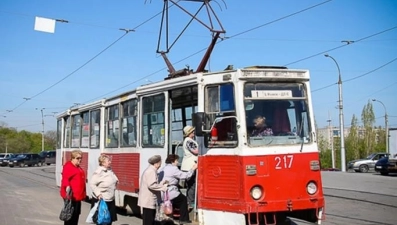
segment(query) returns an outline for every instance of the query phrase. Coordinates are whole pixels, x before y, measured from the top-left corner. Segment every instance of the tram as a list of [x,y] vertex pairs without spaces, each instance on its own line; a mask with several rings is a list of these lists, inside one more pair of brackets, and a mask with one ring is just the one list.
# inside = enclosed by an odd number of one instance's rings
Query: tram
[[[156,154],[161,155],[164,160],[168,154],[179,154],[183,160],[183,126],[192,125],[196,127],[196,138],[200,146],[197,175],[196,202],[196,221],[203,225],[253,225],[280,224],[287,217],[294,217],[320,224],[323,219],[325,202],[322,190],[322,183],[311,96],[309,71],[279,67],[254,66],[240,69],[233,69],[216,72],[202,72],[151,83],[113,97],[88,104],[73,107],[57,116],[57,148],[56,181],[60,186],[62,165],[69,159],[69,152],[75,148],[84,151],[81,166],[87,174],[87,194],[91,193],[88,183],[98,164],[97,160],[100,154],[105,153],[112,157],[112,168],[119,178],[119,184],[116,191],[116,205],[133,213],[141,212],[136,206],[141,174],[147,166],[148,158]],[[267,126],[272,129],[272,134],[254,136],[254,120],[259,116],[265,118]]]

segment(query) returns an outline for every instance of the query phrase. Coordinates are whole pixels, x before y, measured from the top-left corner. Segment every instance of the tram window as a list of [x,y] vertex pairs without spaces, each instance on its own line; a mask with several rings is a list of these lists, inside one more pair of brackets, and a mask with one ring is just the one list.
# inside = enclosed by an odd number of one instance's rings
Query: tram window
[[64,146],[65,148],[69,148],[70,144],[70,135],[71,125],[70,116],[64,118],[65,122],[63,123],[65,124],[64,131],[65,131]]
[[165,97],[163,93],[159,95],[147,97],[144,97],[142,103],[143,110],[142,137],[142,141],[143,147],[163,147],[165,140],[165,125],[164,121],[165,121],[164,115],[165,105]]
[[72,118],[72,142],[71,147],[80,147],[80,143],[81,129],[81,118],[79,114],[78,115],[74,115]]
[[57,121],[57,149],[60,149],[61,147],[62,130],[62,121],[63,120],[59,119]]
[[233,111],[235,110],[234,93],[234,89],[233,84],[232,84],[226,83],[228,84],[223,84],[215,86],[211,86],[207,87],[206,92],[206,108],[208,113],[221,112],[228,112]]
[[82,119],[81,136],[81,147],[85,147],[85,148],[89,147],[89,113],[88,111],[81,114]]
[[123,112],[122,125],[122,141],[121,145],[124,146],[136,146],[137,136],[136,128],[137,108],[137,101],[138,100],[134,99],[122,103]]
[[107,119],[106,123],[107,127],[106,138],[106,147],[114,148],[118,147],[119,133],[119,126],[120,128],[119,121],[119,105],[114,105],[107,108]]
[[99,148],[100,136],[100,110],[90,111],[90,148]]

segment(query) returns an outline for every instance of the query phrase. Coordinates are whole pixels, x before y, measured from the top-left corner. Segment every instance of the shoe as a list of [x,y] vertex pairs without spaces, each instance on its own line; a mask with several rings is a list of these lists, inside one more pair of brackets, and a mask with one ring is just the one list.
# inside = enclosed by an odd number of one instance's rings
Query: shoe
[[179,224],[188,224],[193,222],[190,220],[186,220],[188,221],[179,221]]

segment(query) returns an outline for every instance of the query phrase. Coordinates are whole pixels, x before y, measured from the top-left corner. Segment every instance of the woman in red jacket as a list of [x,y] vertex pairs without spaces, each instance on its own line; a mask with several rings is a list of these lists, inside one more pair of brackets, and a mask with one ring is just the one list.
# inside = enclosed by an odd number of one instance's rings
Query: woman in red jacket
[[81,210],[81,201],[86,198],[86,190],[85,185],[86,177],[84,172],[80,165],[82,157],[82,151],[78,150],[73,150],[71,153],[71,160],[65,163],[63,167],[62,174],[62,178],[60,192],[61,196],[63,199],[67,198],[67,190],[71,189],[72,193],[72,204],[74,207],[72,218],[68,221],[64,221],[64,225],[78,225],[79,217]]

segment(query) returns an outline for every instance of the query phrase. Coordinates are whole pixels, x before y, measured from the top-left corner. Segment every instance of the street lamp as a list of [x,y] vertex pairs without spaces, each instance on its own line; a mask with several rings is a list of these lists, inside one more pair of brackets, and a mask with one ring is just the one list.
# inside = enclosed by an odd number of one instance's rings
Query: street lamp
[[[46,108],[41,108],[40,111],[41,111],[42,123],[42,151],[44,151],[44,119],[43,110]],[[38,108],[35,109],[38,110]]]
[[375,101],[381,103],[383,105],[385,112],[385,131],[386,147],[386,152],[389,153],[389,139],[388,122],[388,117],[386,107],[382,101],[376,99],[372,99],[372,101]]
[[341,168],[342,172],[346,172],[346,165],[344,139],[344,124],[343,109],[343,105],[342,86],[342,82],[340,70],[339,66],[336,60],[331,56],[327,54],[326,54],[323,56],[331,58],[335,63],[337,67],[339,76],[338,82],[339,96],[339,120],[340,128],[339,126],[340,132],[340,137],[341,157]]

